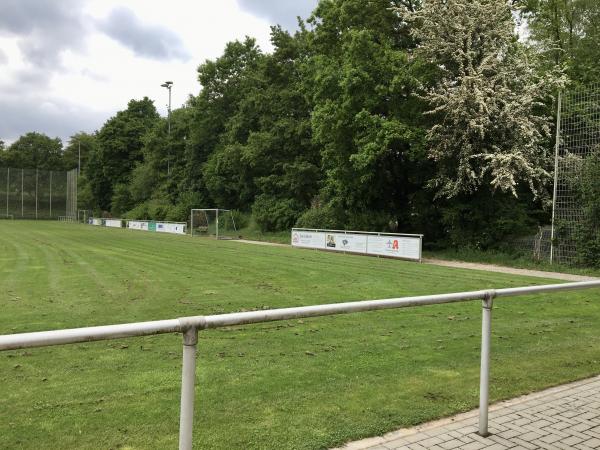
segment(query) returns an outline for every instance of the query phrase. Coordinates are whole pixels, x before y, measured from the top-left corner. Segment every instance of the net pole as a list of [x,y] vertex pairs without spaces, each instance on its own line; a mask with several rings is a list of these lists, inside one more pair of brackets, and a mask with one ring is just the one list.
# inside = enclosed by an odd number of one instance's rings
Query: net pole
[[38,218],[38,170],[36,167],[36,175],[35,194],[35,213],[36,221]]
[[218,241],[219,237],[219,211],[217,208],[216,213],[216,238]]
[[236,233],[237,236],[237,229],[234,218],[233,213],[234,212],[230,211],[229,212],[232,222],[234,228],[234,232]]
[[65,191],[66,191],[66,195],[65,212],[65,216],[68,215],[69,203],[70,199],[69,184],[69,174],[67,171],[66,178],[66,183],[67,183]]
[[552,264],[554,259],[554,250],[555,228],[556,206],[558,183],[559,150],[560,146],[560,127],[562,103],[562,92],[559,90],[558,98],[556,132],[555,155],[554,177],[553,196],[552,216],[551,223],[550,259],[550,263]]
[[50,184],[49,189],[50,207],[50,218],[52,218],[52,173],[54,172],[50,171]]
[[6,194],[6,214],[8,218],[9,210],[9,186],[10,172],[10,168],[7,168],[7,175]]

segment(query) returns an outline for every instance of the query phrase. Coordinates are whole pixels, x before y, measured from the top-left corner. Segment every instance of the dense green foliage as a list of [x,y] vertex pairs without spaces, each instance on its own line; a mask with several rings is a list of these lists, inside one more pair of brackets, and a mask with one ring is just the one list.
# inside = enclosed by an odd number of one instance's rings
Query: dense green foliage
[[[221,207],[249,213],[262,231],[278,231],[297,225],[426,233],[428,242],[486,248],[549,222],[548,193],[553,167],[551,159],[554,94],[565,82],[577,84],[600,80],[597,63],[600,52],[600,8],[594,0],[517,0],[512,12],[507,3],[490,0],[430,0],[323,0],[294,34],[273,26],[271,35],[272,51],[265,54],[252,38],[228,43],[221,56],[198,67],[199,92],[171,114],[171,132],[149,99],[133,100],[92,135],[81,133],[74,135],[60,158],[60,142],[31,132],[0,152],[0,164],[29,167],[39,165],[69,168],[77,166],[80,146],[83,167],[79,206],[104,214],[138,218],[185,220],[191,207]],[[518,21],[526,21],[529,38],[518,40]]]
[[[336,447],[346,441],[380,434],[477,407],[480,354],[481,303],[472,302],[314,318],[201,331],[198,348],[196,413],[194,417],[194,448],[221,450],[240,449],[312,450]],[[240,311],[550,283],[551,280],[358,256],[203,239],[68,224],[27,221],[0,221],[0,334],[101,325]],[[0,353],[0,449],[177,449],[182,347],[181,335],[164,335],[5,352]],[[597,374],[600,355],[600,304],[594,290],[495,300],[490,400],[495,401]]]

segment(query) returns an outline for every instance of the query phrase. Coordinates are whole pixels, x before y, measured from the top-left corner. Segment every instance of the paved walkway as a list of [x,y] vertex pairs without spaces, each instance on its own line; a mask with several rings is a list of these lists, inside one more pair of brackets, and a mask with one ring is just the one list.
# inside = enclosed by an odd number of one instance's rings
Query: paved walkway
[[388,450],[392,449],[415,450],[446,450],[457,449],[470,450],[487,449],[491,450],[512,449],[572,449],[583,450],[600,449],[600,376],[589,379],[553,388],[537,393],[493,405],[490,409],[489,429],[492,434],[485,439],[477,434],[477,410],[409,429],[403,429],[378,437],[350,443],[338,450]]

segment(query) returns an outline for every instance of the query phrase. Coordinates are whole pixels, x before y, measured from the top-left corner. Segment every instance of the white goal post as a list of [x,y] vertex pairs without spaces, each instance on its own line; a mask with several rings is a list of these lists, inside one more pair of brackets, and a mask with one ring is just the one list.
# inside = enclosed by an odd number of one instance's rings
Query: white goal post
[[191,236],[213,236],[217,239],[235,239],[237,231],[233,211],[228,209],[204,208],[191,209],[190,218],[190,232]]

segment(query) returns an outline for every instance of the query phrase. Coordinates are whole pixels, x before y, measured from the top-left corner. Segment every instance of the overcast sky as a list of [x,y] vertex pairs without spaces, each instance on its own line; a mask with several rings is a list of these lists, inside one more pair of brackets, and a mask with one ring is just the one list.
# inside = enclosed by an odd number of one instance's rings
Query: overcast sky
[[93,132],[117,111],[125,108],[129,99],[149,96],[162,114],[166,114],[167,91],[159,85],[166,80],[173,80],[173,109],[184,103],[189,94],[197,94],[200,88],[196,75],[197,66],[207,59],[214,59],[222,53],[226,42],[248,36],[255,37],[262,48],[269,52],[269,26],[278,23],[290,30],[296,29],[296,16],[307,17],[319,0],[222,0],[214,1],[168,0],[0,0],[0,139],[10,143],[28,131],[35,131],[62,138],[65,143],[69,136],[79,131]]

